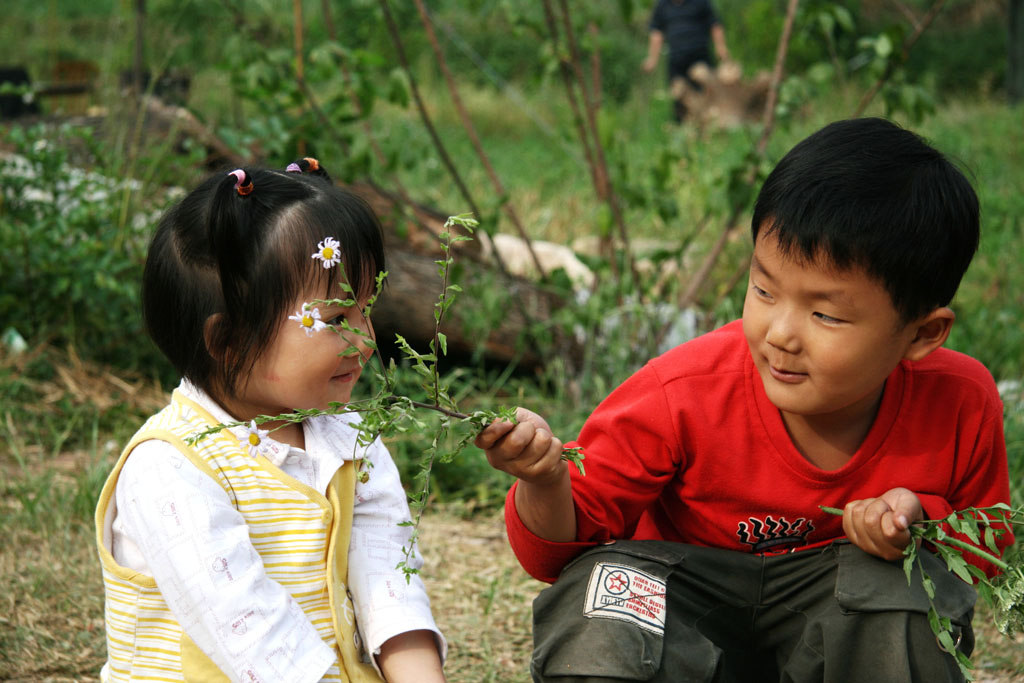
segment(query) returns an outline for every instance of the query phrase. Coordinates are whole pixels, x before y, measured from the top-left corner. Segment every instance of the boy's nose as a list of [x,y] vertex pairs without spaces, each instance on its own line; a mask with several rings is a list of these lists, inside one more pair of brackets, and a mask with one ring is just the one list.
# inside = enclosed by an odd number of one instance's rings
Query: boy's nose
[[790,353],[794,353],[799,350],[799,338],[795,325],[788,315],[774,316],[769,323],[765,339],[768,344],[779,349]]

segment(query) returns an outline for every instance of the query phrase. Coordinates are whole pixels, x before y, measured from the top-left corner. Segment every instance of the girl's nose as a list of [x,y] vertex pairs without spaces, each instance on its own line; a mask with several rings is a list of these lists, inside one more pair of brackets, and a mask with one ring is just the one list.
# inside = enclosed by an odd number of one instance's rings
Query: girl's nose
[[368,320],[360,320],[353,323],[352,326],[357,332],[347,331],[342,335],[348,346],[343,352],[343,355],[350,356],[361,355],[367,359],[374,353],[374,339],[372,326]]

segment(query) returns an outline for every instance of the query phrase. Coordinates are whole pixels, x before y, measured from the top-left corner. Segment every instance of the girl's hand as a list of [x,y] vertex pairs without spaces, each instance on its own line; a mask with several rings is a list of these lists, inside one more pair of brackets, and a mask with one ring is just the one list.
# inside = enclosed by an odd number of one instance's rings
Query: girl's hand
[[913,492],[905,488],[893,488],[879,497],[848,502],[843,511],[843,530],[852,543],[868,553],[887,560],[896,560],[902,557],[903,551],[911,541],[910,524],[924,519],[924,513],[919,499]]
[[553,484],[566,475],[566,466],[562,458],[562,442],[554,436],[547,422],[536,413],[520,407],[515,414],[518,422],[514,424],[505,420],[495,422],[487,426],[475,439],[475,445],[484,451],[489,462],[494,468],[508,473],[525,482],[540,484]]

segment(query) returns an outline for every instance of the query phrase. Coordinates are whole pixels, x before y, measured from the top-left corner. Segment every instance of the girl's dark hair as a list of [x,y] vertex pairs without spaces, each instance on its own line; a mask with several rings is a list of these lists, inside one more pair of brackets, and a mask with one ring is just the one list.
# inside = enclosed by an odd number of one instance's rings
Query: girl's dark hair
[[979,243],[979,206],[977,197],[965,175],[920,137],[878,117],[834,122],[797,144],[778,164],[762,186],[753,214],[752,232],[755,243],[760,229],[776,236],[784,252],[806,259],[822,258],[841,270],[859,266],[883,285],[905,324],[951,301]]
[[[143,277],[142,292],[143,316],[148,333],[181,375],[216,398],[233,397],[264,350],[272,343],[280,324],[298,298],[313,285],[329,298],[350,298],[338,285],[344,278],[360,296],[374,293],[377,273],[386,270],[382,233],[376,216],[364,200],[334,185],[325,171],[302,173],[255,168],[244,170],[244,183],[238,172],[217,174],[207,179],[162,217],[150,246]],[[343,267],[324,268],[312,256],[320,242],[329,236],[339,240]],[[251,191],[243,195],[248,181],[252,183]]]

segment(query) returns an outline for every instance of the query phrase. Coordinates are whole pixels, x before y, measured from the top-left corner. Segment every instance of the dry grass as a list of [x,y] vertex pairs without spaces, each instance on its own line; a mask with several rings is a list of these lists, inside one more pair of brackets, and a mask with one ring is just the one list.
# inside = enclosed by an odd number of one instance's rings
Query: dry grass
[[424,577],[436,619],[450,644],[446,673],[452,683],[508,682],[529,681],[529,660],[532,649],[531,618],[531,600],[546,585],[530,578],[519,566],[507,543],[501,512],[480,513],[465,518],[458,515],[456,510],[428,510],[421,522],[421,539],[426,563]]
[[103,624],[102,582],[94,548],[92,529],[78,524],[59,536],[42,536],[32,533],[24,533],[6,538],[0,557],[0,681],[97,681],[99,670],[106,657]]

